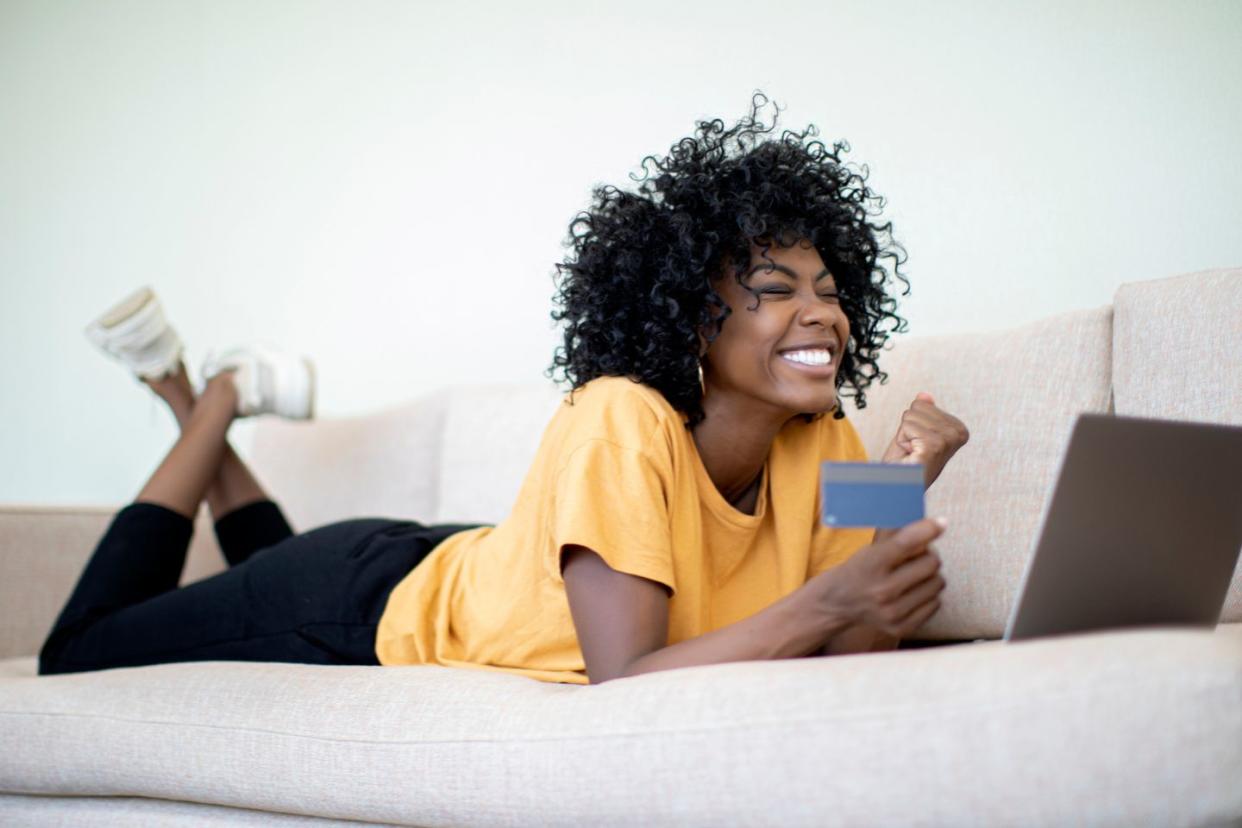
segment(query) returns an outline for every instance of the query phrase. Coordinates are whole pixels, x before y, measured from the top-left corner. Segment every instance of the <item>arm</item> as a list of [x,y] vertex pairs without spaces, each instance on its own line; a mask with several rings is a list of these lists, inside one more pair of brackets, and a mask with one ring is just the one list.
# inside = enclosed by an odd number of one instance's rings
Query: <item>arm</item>
[[851,626],[833,636],[811,655],[826,656],[858,653],[896,650],[901,639],[886,634],[874,628],[860,624]]
[[658,582],[611,569],[598,554],[583,546],[567,545],[562,550],[562,567],[571,611],[591,683],[597,684],[616,678],[688,666],[750,660],[794,658],[813,654],[834,631],[844,629],[848,623],[832,616],[822,606],[816,586],[805,585],[747,619],[667,647],[668,587]]

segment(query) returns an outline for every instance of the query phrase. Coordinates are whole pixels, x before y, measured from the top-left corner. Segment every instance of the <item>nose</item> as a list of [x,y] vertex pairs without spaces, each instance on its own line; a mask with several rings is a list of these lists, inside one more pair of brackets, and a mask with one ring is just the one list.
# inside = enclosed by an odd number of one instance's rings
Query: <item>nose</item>
[[809,297],[802,293],[797,313],[798,321],[801,325],[820,324],[825,328],[832,328],[839,322],[846,321],[846,317],[838,301],[834,302],[826,301],[812,291]]

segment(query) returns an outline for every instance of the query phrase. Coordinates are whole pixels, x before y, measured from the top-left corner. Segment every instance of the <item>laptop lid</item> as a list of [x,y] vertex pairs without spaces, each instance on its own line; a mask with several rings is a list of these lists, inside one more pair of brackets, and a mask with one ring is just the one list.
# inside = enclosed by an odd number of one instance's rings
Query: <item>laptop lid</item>
[[1154,625],[1191,625],[1213,627],[1218,621],[1242,545],[1242,427],[1097,414],[1078,415],[1041,528],[1034,553],[1029,559],[1003,639],[1011,640],[1112,628]]

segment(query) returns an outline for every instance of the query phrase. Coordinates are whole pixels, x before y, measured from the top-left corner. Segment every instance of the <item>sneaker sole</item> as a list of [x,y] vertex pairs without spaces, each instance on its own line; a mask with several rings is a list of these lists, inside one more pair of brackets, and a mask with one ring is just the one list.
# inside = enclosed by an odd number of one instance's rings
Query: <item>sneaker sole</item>
[[119,302],[95,320],[99,327],[107,329],[116,327],[133,316],[146,305],[155,299],[154,292],[148,287],[143,287]]
[[125,363],[141,378],[154,378],[156,374],[165,375],[175,373],[183,350],[175,330],[163,318],[164,332],[160,336],[171,337],[170,341],[177,341],[177,358],[167,365],[143,366],[133,364],[131,358],[123,353],[125,349],[117,345],[132,331],[116,331],[144,312],[159,312],[162,318],[162,309],[151,311],[152,307],[157,305],[158,300],[153,290],[148,286],[143,286],[118,302],[88,324],[84,332],[89,341],[102,351]]

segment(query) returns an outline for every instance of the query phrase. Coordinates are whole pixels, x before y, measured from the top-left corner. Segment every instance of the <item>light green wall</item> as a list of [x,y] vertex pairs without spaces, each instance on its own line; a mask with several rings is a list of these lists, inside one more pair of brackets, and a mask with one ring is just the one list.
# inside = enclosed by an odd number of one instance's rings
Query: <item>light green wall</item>
[[[819,125],[824,140],[846,137],[887,203],[915,290],[900,305],[914,335],[1005,327],[1066,310],[1108,303],[1119,283],[1242,263],[1242,3],[1027,3],[635,2],[615,3],[226,2],[0,1],[0,501],[118,504],[132,497],[174,437],[173,421],[125,371],[92,349],[81,333],[88,320],[141,283],[153,284],[187,343],[195,372],[207,348],[261,339],[314,355],[321,372],[320,412],[327,417],[374,410],[451,383],[541,379],[558,339],[549,322],[552,270],[569,222],[598,182],[624,184],[644,153],[663,153],[701,117],[739,118],[758,87],[783,105],[782,126]],[[250,422],[233,426],[243,451]]]

